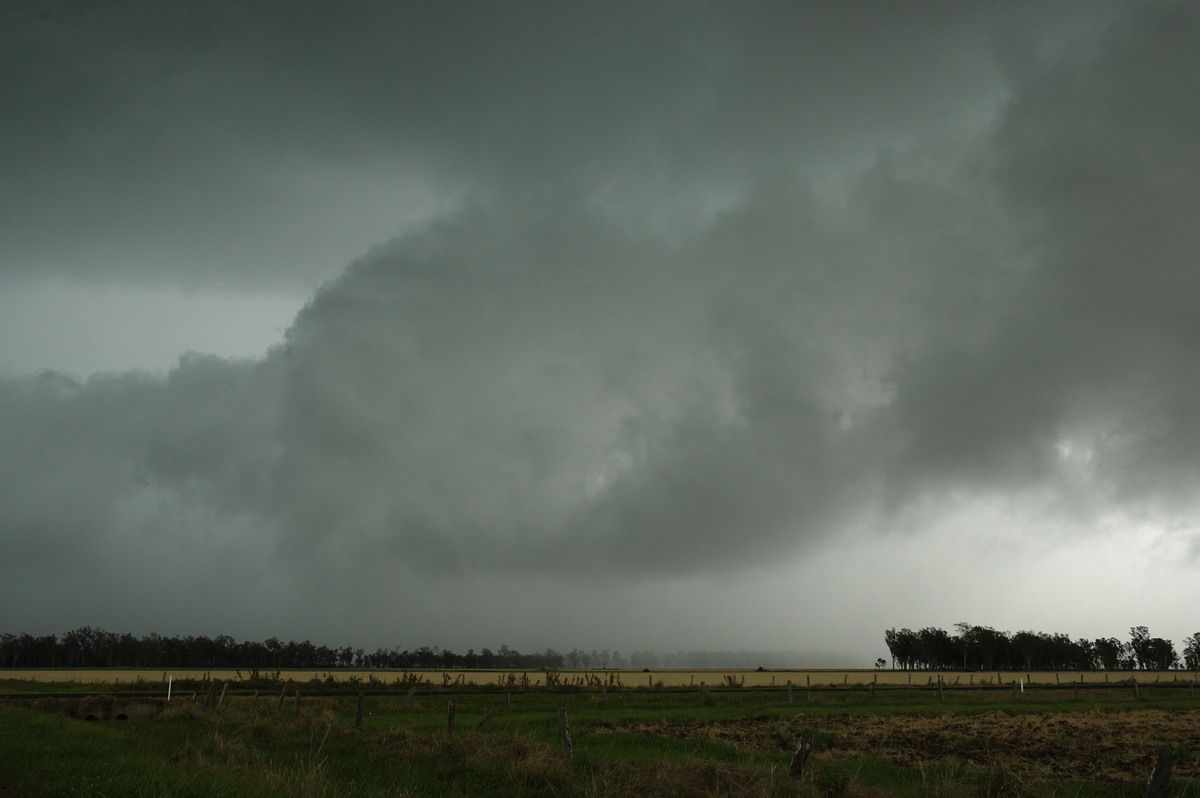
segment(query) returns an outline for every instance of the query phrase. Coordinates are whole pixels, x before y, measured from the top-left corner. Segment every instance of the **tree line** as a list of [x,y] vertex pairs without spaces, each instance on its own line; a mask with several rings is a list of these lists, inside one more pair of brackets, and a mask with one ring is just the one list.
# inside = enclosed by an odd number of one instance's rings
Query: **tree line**
[[165,636],[154,633],[141,637],[84,626],[59,635],[0,634],[0,668],[69,667],[81,668],[128,667],[155,669],[172,667],[286,669],[381,668],[410,669],[491,668],[535,670],[569,667],[620,667],[623,661],[619,652],[572,650],[563,654],[550,648],[538,653],[522,653],[503,644],[495,652],[486,647],[461,654],[443,648],[425,646],[411,650],[396,648],[368,652],[361,648],[320,646],[308,640],[284,642],[273,636],[264,641],[237,641],[229,636]]
[[522,653],[504,644],[494,651],[486,647],[461,653],[438,647],[377,649],[372,652],[350,646],[334,647],[315,644],[308,640],[283,642],[274,636],[264,641],[237,641],[229,636],[165,636],[153,633],[142,638],[86,626],[58,635],[0,634],[0,668],[66,667],[85,668],[116,667],[155,669],[180,668],[285,669],[385,668],[394,669],[499,669],[521,670],[655,668],[782,668],[794,665],[804,655],[781,651],[631,651],[625,656],[619,650],[573,648],[563,653],[551,648],[535,653]]
[[1038,632],[1025,630],[1012,633],[996,630],[991,627],[957,623],[954,635],[940,628],[928,627],[916,631],[906,628],[885,630],[885,643],[891,655],[893,668],[940,670],[1134,670],[1167,670],[1181,666],[1189,670],[1200,670],[1200,632],[1194,633],[1185,640],[1181,658],[1172,641],[1151,636],[1146,626],[1131,627],[1128,642],[1117,638],[1071,639],[1067,634]]

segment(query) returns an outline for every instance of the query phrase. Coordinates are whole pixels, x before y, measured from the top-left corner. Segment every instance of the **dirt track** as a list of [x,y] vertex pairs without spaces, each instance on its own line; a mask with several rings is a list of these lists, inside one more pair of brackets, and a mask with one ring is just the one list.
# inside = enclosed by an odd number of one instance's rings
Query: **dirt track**
[[816,738],[814,756],[820,759],[876,754],[902,766],[951,762],[1004,767],[1033,778],[1120,782],[1146,778],[1151,770],[1158,745],[1171,744],[1177,751],[1174,773],[1185,777],[1195,772],[1200,744],[1200,711],[1175,711],[1143,709],[1010,714],[996,711],[976,714],[816,715],[677,724],[645,723],[626,726],[621,730],[689,738],[704,736],[759,750],[792,750],[800,737]]

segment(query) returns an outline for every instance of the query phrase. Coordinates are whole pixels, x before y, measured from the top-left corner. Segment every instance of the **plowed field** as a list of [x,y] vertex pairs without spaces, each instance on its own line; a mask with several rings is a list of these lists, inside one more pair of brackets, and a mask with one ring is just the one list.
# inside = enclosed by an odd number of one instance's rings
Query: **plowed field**
[[950,762],[1005,767],[1033,779],[1121,782],[1148,777],[1158,746],[1168,743],[1177,749],[1174,774],[1185,777],[1197,771],[1196,752],[1200,751],[1200,712],[1141,709],[1009,714],[1001,711],[974,714],[930,713],[887,715],[837,714],[679,723],[634,723],[615,730],[689,738],[708,737],[752,749],[792,750],[800,738],[815,738],[814,760],[877,754],[901,767]]

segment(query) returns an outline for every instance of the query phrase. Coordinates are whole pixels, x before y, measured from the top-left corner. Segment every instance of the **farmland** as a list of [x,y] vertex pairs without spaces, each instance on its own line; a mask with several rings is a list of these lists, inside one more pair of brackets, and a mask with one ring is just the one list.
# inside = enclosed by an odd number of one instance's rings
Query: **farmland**
[[[54,795],[256,796],[619,795],[753,795],[757,796],[1018,795],[1141,796],[1160,744],[1176,751],[1170,795],[1200,795],[1193,782],[1200,750],[1200,699],[1195,698],[1190,672],[1143,673],[1104,685],[1103,674],[1026,674],[987,674],[850,671],[628,671],[500,672],[397,672],[273,672],[250,681],[246,672],[169,672],[177,692],[151,716],[87,723],[81,701],[120,701],[116,698],[15,700],[30,693],[162,692],[161,671],[37,671],[38,682],[6,672],[0,711],[0,787],[27,798]],[[798,742],[811,741],[813,751],[797,774],[788,775]],[[229,680],[220,694],[206,691],[205,676]],[[560,724],[568,724],[569,755],[565,754]]]
[[1200,677],[1192,671],[1139,672],[1061,671],[934,672],[853,669],[739,670],[734,669],[560,670],[478,669],[289,669],[262,671],[256,669],[204,668],[139,669],[127,668],[85,669],[81,668],[0,669],[0,678],[19,681],[152,686],[166,684],[169,678],[178,681],[217,679],[236,683],[267,679],[274,680],[386,686],[417,683],[433,685],[500,686],[522,683],[529,687],[546,686],[548,677],[561,684],[583,686],[605,684],[631,688],[649,686],[696,688],[700,686],[785,687],[789,681],[796,687],[864,686],[868,685],[917,687],[942,685],[953,687],[1012,685],[1095,685],[1127,682],[1133,677],[1144,683],[1187,683]]

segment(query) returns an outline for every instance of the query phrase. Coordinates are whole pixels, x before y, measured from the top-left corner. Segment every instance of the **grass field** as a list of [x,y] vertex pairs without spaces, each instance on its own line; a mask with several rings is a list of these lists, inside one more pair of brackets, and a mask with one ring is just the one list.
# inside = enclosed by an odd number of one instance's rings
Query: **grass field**
[[[322,798],[341,796],[848,796],[1142,796],[1160,744],[1175,748],[1174,776],[1167,796],[1200,796],[1200,785],[1193,783],[1200,751],[1200,702],[1186,684],[1190,674],[1137,674],[1142,689],[1064,688],[1033,673],[1034,687],[1019,691],[966,689],[968,679],[942,674],[950,690],[907,689],[907,677],[868,689],[874,672],[793,671],[785,678],[835,688],[787,691],[779,682],[752,689],[749,673],[702,672],[714,685],[746,675],[746,688],[705,689],[640,687],[641,671],[622,676],[622,685],[580,687],[565,679],[554,688],[486,689],[463,684],[441,687],[440,671],[404,690],[357,696],[366,683],[327,682],[323,673],[284,672],[280,694],[231,694],[211,709],[181,693],[150,717],[87,722],[87,702],[113,699],[0,700],[0,795],[10,798],[53,796],[294,796]],[[12,697],[25,691],[82,692],[80,673],[61,681],[7,680],[0,691]],[[812,752],[798,775],[788,775],[797,743],[811,740]],[[567,719],[572,755],[563,755],[559,707]],[[91,686],[122,691],[130,682],[111,680]],[[928,674],[914,674],[912,686],[928,688]],[[691,672],[684,684],[709,680]],[[303,698],[293,700],[291,687],[303,688]]]

